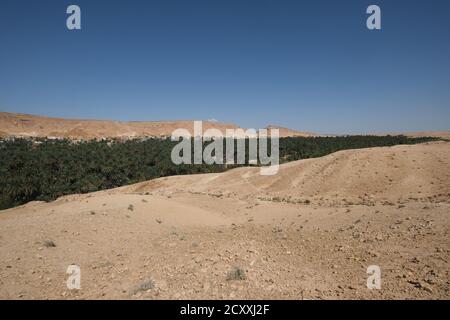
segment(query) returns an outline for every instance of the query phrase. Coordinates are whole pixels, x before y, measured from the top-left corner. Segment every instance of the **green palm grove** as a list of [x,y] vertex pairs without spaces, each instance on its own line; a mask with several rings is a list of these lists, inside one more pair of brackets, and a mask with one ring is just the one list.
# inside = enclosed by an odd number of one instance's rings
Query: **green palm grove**
[[[178,143],[167,139],[155,139],[122,141],[114,140],[102,141],[72,142],[68,140],[28,139],[14,139],[0,140],[0,209],[10,208],[33,200],[50,201],[66,194],[85,193],[112,188],[151,179],[172,175],[220,172],[237,166],[211,165],[177,165],[173,164],[170,157],[172,148]],[[403,136],[343,136],[341,137],[296,137],[280,139],[280,162],[284,162],[322,156],[339,150],[405,144],[412,144],[435,140],[435,138],[410,138]]]

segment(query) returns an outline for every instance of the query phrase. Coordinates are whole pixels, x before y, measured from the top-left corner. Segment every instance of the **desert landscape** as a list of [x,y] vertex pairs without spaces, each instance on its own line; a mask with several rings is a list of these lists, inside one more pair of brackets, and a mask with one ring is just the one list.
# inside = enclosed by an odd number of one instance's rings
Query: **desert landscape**
[[[64,300],[62,315],[72,302],[84,316],[79,300],[111,300],[94,303],[103,317],[106,310],[126,316],[139,305],[152,315],[161,313],[170,318],[196,317],[219,318],[282,318],[282,313],[303,315],[308,306],[315,315],[323,311],[358,316],[382,311],[385,306],[402,305],[401,315],[424,313],[425,318],[450,300],[450,80],[450,1],[335,1],[331,0],[271,1],[178,0],[168,1],[38,1],[0,0],[0,143],[0,299],[17,315],[18,304],[48,305],[55,314],[54,303],[40,303],[33,300]],[[428,308],[414,300],[440,300]],[[368,303],[343,301],[335,304],[332,300],[372,300]],[[134,307],[126,308],[115,300],[125,300]],[[408,303],[384,300],[412,300]],[[303,300],[323,300],[304,304]]]
[[[0,112],[0,138],[14,137],[33,138],[67,139],[76,140],[85,140],[111,138],[126,139],[132,139],[150,137],[170,137],[173,131],[179,128],[187,129],[193,135],[194,123],[192,120],[171,121],[129,121],[129,122],[105,120],[82,120],[55,118],[24,114],[4,112]],[[279,129],[279,137],[300,136],[314,136],[314,133],[299,131],[268,124],[267,128],[269,135],[272,129]],[[216,121],[207,120],[201,122],[204,130],[213,128],[225,133],[226,129],[239,129],[238,125],[220,123]]]
[[[371,299],[448,299],[450,295],[449,257],[450,229],[450,142],[439,141],[421,144],[342,151],[319,158],[302,160],[283,164],[276,176],[260,176],[258,168],[243,167],[220,173],[166,177],[115,189],[80,195],[68,195],[48,203],[36,201],[0,212],[0,298],[5,299]],[[366,268],[371,265],[381,266],[382,286],[380,290],[368,290]],[[81,290],[68,290],[66,269],[71,263],[81,267]]]

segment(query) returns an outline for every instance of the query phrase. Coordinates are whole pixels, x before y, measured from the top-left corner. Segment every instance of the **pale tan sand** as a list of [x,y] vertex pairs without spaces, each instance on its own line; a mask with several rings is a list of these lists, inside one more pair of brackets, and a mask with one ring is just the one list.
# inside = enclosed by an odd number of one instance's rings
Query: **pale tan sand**
[[280,137],[306,137],[319,136],[316,134],[311,132],[301,131],[291,129],[279,126],[271,125],[270,125],[265,128],[268,130],[268,134],[271,134],[273,129],[278,129],[278,133]]
[[[172,132],[177,129],[187,129],[192,135],[194,132],[193,120],[171,121],[134,121],[128,122],[101,120],[81,120],[56,118],[14,113],[0,112],[0,137],[37,137],[66,138],[78,140],[82,139],[87,140],[91,139],[112,138],[123,138],[127,139],[145,137],[164,137],[171,136]],[[202,121],[203,132],[209,129],[219,129],[224,136],[227,129],[238,129],[238,125],[207,121]],[[269,132],[274,128],[278,128],[280,137],[291,136],[309,136],[314,134],[280,127],[268,126]]]
[[[268,177],[259,176],[257,168],[239,168],[225,173],[170,177],[91,194],[65,196],[51,203],[33,202],[17,208],[0,211],[0,299],[30,298],[71,299],[77,298],[174,299],[266,298],[271,299],[392,299],[449,299],[450,207],[450,142],[435,142],[417,145],[342,151],[322,158],[293,162],[281,166],[279,175]],[[382,290],[369,290],[366,286],[368,265],[379,265],[382,272]],[[81,266],[81,290],[68,291],[66,269],[71,263]],[[227,280],[227,274],[236,265],[246,271],[246,280]],[[138,291],[139,286],[151,279],[155,287]],[[54,241],[56,247],[44,247],[45,240]]]
[[[0,136],[27,137],[50,137],[59,138],[82,139],[119,138],[127,138],[150,137],[170,136],[174,130],[181,128],[186,129],[193,133],[193,121],[157,121],[127,122],[100,120],[78,120],[55,118],[22,114],[0,112]],[[232,124],[226,124],[215,122],[203,121],[203,130],[215,128],[225,132],[226,129],[234,129],[239,127]]]
[[[15,113],[0,112],[0,137],[39,137],[66,138],[78,140],[82,139],[121,138],[127,139],[145,137],[165,137],[170,136],[175,129],[184,128],[193,133],[193,120],[171,121],[134,121],[126,122],[120,121],[98,120],[65,119]],[[418,132],[361,133],[361,134],[384,135],[396,135],[403,134],[412,137],[441,137],[446,139],[450,139],[450,131],[421,131]],[[279,126],[269,125],[267,127],[269,134],[272,129],[279,129],[279,137],[300,137],[321,136],[321,134],[310,132],[295,130]],[[203,131],[214,128],[220,130],[224,135],[227,129],[237,129],[241,127],[234,124],[228,124],[217,122],[207,121],[203,121]]]

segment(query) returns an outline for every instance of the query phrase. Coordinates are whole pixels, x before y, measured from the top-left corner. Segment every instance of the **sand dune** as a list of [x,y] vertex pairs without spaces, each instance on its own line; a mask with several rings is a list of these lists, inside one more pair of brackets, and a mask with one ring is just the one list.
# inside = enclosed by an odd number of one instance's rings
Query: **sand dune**
[[[238,168],[224,173],[169,177],[91,194],[66,196],[49,203],[35,202],[0,212],[0,298],[90,298],[171,299],[222,298],[321,299],[340,298],[389,299],[421,298],[449,299],[449,276],[450,142],[435,142],[417,145],[342,151],[322,158],[298,161],[282,165],[278,175],[261,177],[258,168]],[[81,290],[67,290],[66,285],[66,267],[71,264],[79,264],[82,274]],[[382,271],[382,290],[369,290],[366,286],[368,265],[379,265]],[[233,267],[240,267],[246,274],[245,280],[228,280],[228,274]],[[47,240],[54,241],[55,247],[44,245]]]
[[308,198],[327,199],[331,201],[351,201],[355,202],[368,201],[392,201],[414,199],[444,199],[449,197],[450,189],[450,144],[446,142],[434,142],[422,144],[418,146],[400,145],[392,147],[388,147],[341,151],[321,158],[296,161],[281,165],[279,173],[273,176],[261,176],[259,168],[238,168],[224,173],[187,176],[179,176],[164,178],[127,187],[122,190],[129,191],[151,191],[155,189],[161,189],[172,192],[181,191],[204,192],[239,195],[244,196],[261,196],[268,195],[294,201]]

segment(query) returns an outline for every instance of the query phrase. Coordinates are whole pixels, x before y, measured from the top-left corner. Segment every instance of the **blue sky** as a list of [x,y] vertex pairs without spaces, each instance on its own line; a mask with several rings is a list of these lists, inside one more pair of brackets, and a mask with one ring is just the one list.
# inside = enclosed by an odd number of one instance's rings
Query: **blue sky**
[[[350,133],[399,130],[450,130],[450,0],[400,0],[381,1],[349,0],[342,1],[228,0],[162,0],[158,1],[44,0],[35,1],[1,0],[0,5],[0,110],[62,117],[125,120],[217,119],[247,127],[259,128],[271,124],[325,133]],[[66,27],[66,7],[71,4],[80,5],[82,13],[82,31],[69,31]],[[366,28],[366,8],[371,4],[380,5],[382,12],[382,31],[371,31]]]

